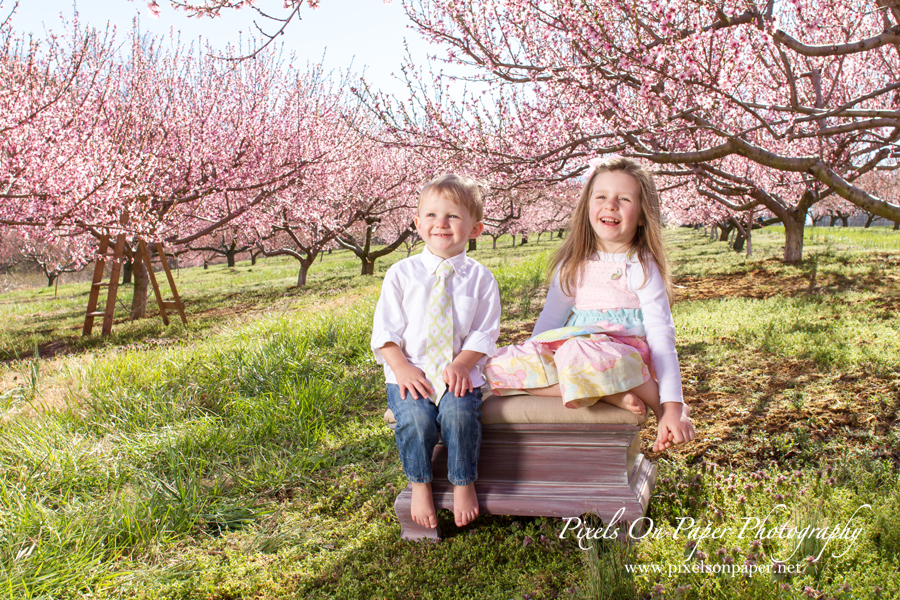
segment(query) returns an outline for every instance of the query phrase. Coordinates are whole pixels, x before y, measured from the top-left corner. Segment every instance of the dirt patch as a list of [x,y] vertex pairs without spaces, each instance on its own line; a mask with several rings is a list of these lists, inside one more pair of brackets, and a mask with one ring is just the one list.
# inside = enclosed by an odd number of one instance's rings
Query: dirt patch
[[738,297],[743,298],[765,299],[775,296],[794,296],[815,291],[816,287],[809,278],[798,276],[788,277],[778,276],[761,269],[744,273],[739,273],[707,277],[679,277],[674,279],[676,299],[680,301],[700,300]]
[[[751,350],[739,364],[719,365],[715,368],[685,356],[682,361],[683,384],[686,403],[690,406],[698,437],[693,443],[670,450],[669,454],[691,462],[700,458],[725,465],[760,468],[775,460],[780,463],[809,462],[825,455],[823,448],[832,442],[832,452],[850,448],[883,458],[888,458],[900,466],[900,448],[887,448],[877,440],[900,425],[900,381],[881,375],[847,372],[823,372],[812,361],[786,359]],[[643,446],[648,449],[655,439],[656,425],[653,418],[642,433]],[[647,452],[651,458],[660,458],[665,454]]]
[[532,332],[536,323],[536,319],[528,321],[509,321],[501,323],[500,333],[497,344],[498,348],[509,345],[519,344],[527,340],[532,336]]
[[41,358],[53,358],[57,356],[69,355],[75,351],[69,344],[67,340],[63,339],[61,340],[54,340],[38,345],[38,352]]
[[[185,314],[189,322],[191,318],[205,317],[217,318],[227,318],[237,316],[242,316],[259,306],[255,303],[243,302],[245,303],[234,303],[219,307],[212,308]],[[176,311],[167,311],[170,322],[174,319],[180,321],[180,317]],[[161,319],[158,312],[148,315],[149,318],[156,318]]]
[[[83,349],[79,349],[72,347],[71,340],[63,339],[57,339],[38,344],[38,354],[41,359],[49,359],[85,351]],[[34,350],[23,352],[19,355],[0,360],[0,364],[10,364],[20,360],[27,360],[33,358]]]
[[839,293],[850,290],[871,292],[888,295],[893,306],[900,302],[900,298],[895,297],[894,292],[900,282],[900,277],[893,273],[884,272],[885,260],[870,259],[851,262],[855,265],[866,265],[879,268],[860,275],[851,276],[838,272],[818,272],[814,269],[803,275],[788,275],[781,273],[778,267],[754,269],[746,272],[715,275],[702,277],[692,276],[677,276],[673,278],[677,300],[683,301],[728,298],[742,298],[765,299],[776,296],[791,297],[809,294]]

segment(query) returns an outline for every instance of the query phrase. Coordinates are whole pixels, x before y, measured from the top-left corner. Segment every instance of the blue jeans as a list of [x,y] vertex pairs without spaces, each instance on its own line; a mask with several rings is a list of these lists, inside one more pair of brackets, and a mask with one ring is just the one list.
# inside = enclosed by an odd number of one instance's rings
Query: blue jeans
[[481,389],[477,388],[458,397],[448,389],[437,407],[427,398],[416,399],[407,391],[405,400],[401,398],[398,384],[389,384],[387,386],[388,405],[397,421],[394,433],[403,468],[410,482],[425,483],[432,481],[431,459],[440,434],[448,451],[448,478],[453,485],[464,486],[477,480],[477,466],[481,441],[481,414],[482,398]]

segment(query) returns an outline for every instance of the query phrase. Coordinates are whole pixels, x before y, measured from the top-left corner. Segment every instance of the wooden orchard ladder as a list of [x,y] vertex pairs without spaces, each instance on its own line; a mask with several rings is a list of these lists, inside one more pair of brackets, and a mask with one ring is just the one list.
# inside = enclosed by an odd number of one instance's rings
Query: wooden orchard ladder
[[[123,261],[125,242],[125,234],[121,233],[116,236],[116,243],[112,257],[113,261],[108,283],[102,281],[106,263],[109,257],[110,235],[102,235],[90,292],[83,331],[83,336],[90,336],[95,317],[103,316],[102,336],[108,336],[111,332],[120,272]],[[133,271],[139,269],[141,260],[146,262],[148,273],[164,324],[169,325],[167,309],[174,309],[178,311],[183,324],[187,324],[184,306],[178,294],[174,280],[166,259],[162,243],[157,242],[155,246],[158,252],[172,292],[174,300],[164,301],[151,263],[149,251],[144,240],[139,240],[134,258]],[[97,310],[100,291],[103,287],[108,288],[105,308],[101,311]]]
[[[113,262],[111,268],[110,278],[108,282],[102,282],[105,267],[109,254],[110,237],[107,233],[101,237],[99,251],[95,264],[95,269],[90,290],[88,304],[83,330],[83,336],[91,335],[94,317],[103,316],[102,336],[108,336],[111,331],[120,271],[123,260],[125,241],[125,234],[121,233],[116,236],[115,248],[112,257]],[[106,304],[104,310],[98,312],[97,308],[100,291],[104,287],[108,288]]]
[[169,321],[166,309],[174,309],[178,311],[183,324],[187,324],[183,303],[178,294],[175,282],[168,264],[162,243],[156,242],[155,247],[159,256],[171,290],[173,295],[173,300],[164,302],[153,270],[149,252],[146,244],[144,240],[139,240],[137,251],[133,268],[137,269],[142,259],[146,262],[148,272],[160,311],[160,314],[165,325],[169,325]]

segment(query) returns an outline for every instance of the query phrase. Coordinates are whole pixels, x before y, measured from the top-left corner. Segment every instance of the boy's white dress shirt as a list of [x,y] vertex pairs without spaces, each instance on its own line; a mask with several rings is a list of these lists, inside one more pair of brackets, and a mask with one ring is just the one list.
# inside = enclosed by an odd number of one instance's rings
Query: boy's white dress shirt
[[[387,383],[397,383],[397,379],[379,350],[388,342],[396,343],[412,365],[424,371],[426,360],[427,324],[431,290],[436,280],[435,271],[443,259],[435,255],[426,247],[421,254],[402,260],[391,267],[386,274],[375,311],[371,344],[377,363],[383,364]],[[485,354],[470,371],[469,375],[474,388],[484,385],[483,367],[488,358],[496,352],[496,343],[500,328],[500,301],[498,285],[489,269],[462,253],[446,260],[454,269],[446,281],[452,299],[454,328],[453,349],[454,359],[463,349]]]

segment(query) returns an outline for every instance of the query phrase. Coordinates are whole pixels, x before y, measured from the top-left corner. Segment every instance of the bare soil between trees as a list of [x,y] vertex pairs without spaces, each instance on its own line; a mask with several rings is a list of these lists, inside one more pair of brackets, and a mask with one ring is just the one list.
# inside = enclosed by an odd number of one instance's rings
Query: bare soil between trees
[[[704,277],[682,276],[673,278],[677,301],[687,301],[730,298],[766,299],[777,296],[793,297],[806,294],[838,293],[850,290],[874,290],[885,291],[885,287],[893,287],[894,292],[900,291],[900,277],[892,273],[876,272],[875,267],[883,267],[897,261],[896,257],[889,255],[885,257],[876,257],[851,263],[872,268],[869,273],[862,276],[849,276],[839,273],[817,273],[814,269],[809,274],[788,276],[762,267],[745,272],[712,275]],[[900,304],[900,295],[885,299],[886,307],[895,307]],[[776,258],[764,262],[781,263]]]

